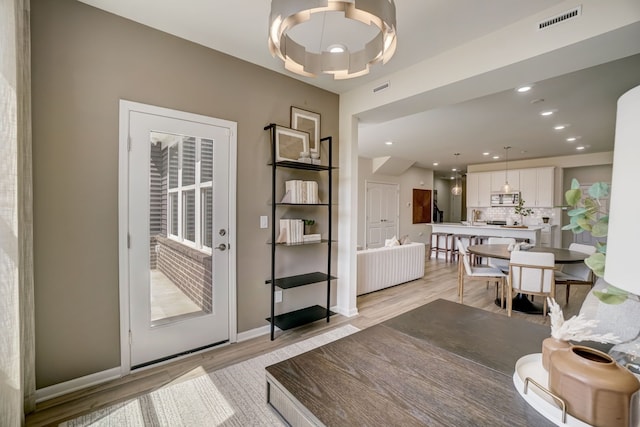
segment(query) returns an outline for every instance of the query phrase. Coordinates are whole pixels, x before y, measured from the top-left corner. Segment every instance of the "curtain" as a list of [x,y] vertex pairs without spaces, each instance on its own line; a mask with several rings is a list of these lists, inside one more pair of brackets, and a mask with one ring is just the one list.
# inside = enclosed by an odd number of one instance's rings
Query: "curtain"
[[24,424],[24,414],[35,409],[35,356],[34,331],[33,256],[33,237],[31,146],[30,37],[29,0],[0,0],[0,171],[0,273],[0,397],[0,425],[14,426]]

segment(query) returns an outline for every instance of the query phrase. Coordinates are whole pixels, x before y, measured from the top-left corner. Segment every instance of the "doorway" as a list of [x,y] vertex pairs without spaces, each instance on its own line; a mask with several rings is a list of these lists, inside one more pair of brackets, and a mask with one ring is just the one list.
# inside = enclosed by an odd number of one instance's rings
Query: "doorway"
[[366,238],[365,240],[366,248],[376,248],[384,246],[385,240],[398,235],[399,189],[398,184],[380,183],[366,181]]
[[119,189],[120,251],[121,349],[122,367],[125,372],[187,353],[235,340],[236,331],[235,294],[235,215],[236,123],[174,110],[126,101],[120,102],[120,182]]

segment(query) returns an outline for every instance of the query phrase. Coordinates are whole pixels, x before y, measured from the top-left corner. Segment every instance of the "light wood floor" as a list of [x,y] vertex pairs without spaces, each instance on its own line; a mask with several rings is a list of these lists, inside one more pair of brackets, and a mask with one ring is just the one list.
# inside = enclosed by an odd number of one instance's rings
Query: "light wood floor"
[[[426,264],[427,274],[421,279],[359,297],[357,302],[359,315],[351,318],[338,315],[332,317],[329,324],[323,321],[282,332],[272,343],[267,335],[240,343],[229,345],[167,364],[135,373],[122,378],[40,403],[35,412],[27,417],[26,426],[56,425],[61,422],[112,404],[123,401],[160,388],[167,384],[211,372],[310,337],[345,324],[351,324],[361,329],[371,326],[439,298],[457,302],[457,265],[431,259]],[[493,312],[500,313],[506,316],[506,312],[494,304],[495,291],[493,287],[486,288],[482,283],[472,282],[466,287],[463,303]],[[589,289],[585,286],[572,286],[569,305],[562,307],[566,319],[577,313]],[[514,312],[512,316],[523,318],[529,321],[549,325],[549,320],[540,315],[530,315]],[[557,301],[562,305],[565,299],[565,287],[560,285],[557,294]]]

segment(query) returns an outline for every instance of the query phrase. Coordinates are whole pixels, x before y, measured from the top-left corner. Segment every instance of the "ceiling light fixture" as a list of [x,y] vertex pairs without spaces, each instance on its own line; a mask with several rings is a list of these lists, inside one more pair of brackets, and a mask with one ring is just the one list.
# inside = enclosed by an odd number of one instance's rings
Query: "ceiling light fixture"
[[[453,196],[457,196],[461,195],[462,191],[461,184],[458,179],[458,171],[457,173],[458,168],[451,168],[453,169],[451,170],[455,172],[455,182],[454,187],[451,188],[451,192]],[[457,163],[457,159],[460,154],[461,153],[454,153],[454,156],[456,156],[456,161]]]
[[503,193],[509,193],[511,192],[511,188],[508,182],[508,150],[512,147],[510,146],[506,146],[504,147],[505,151],[505,183],[502,188]]
[[540,112],[540,115],[543,116],[550,116],[554,114],[554,111],[552,110],[548,110]]
[[568,125],[561,124],[559,125],[554,126],[554,130],[558,130],[557,131],[566,129],[566,128]]
[[[303,76],[314,77],[321,73],[331,74],[336,79],[347,79],[367,74],[371,65],[381,62],[386,63],[395,53],[397,41],[396,20],[396,8],[393,0],[353,0],[349,1],[327,0],[271,0],[271,8],[268,44],[271,54],[283,60],[286,69]],[[328,12],[342,12],[341,20],[350,27],[349,34],[362,33],[362,24],[378,30],[372,39],[362,41],[363,49],[351,53],[348,47],[341,43],[334,43],[326,50],[315,51],[298,37],[292,37],[293,29],[311,20],[314,14],[324,13],[325,19]],[[325,36],[325,25],[321,24],[322,29],[316,38],[321,43]],[[345,50],[341,52],[330,49],[338,44],[342,45]]]
[[519,87],[515,90],[520,93],[524,93],[529,91],[532,89],[532,85],[526,85]]
[[586,148],[583,146],[580,146],[576,147],[576,150],[583,150]]
[[434,162],[433,165],[433,166],[437,166],[440,164],[438,162]]
[[494,161],[495,160],[497,160],[501,157],[497,155],[493,156]]
[[491,153],[487,152],[483,152],[483,154],[482,152],[483,156],[487,156]]
[[570,137],[565,139],[567,140],[565,141],[570,142],[574,142],[578,139],[575,137]]
[[393,142],[391,141],[387,141],[386,140],[385,145],[393,145]]

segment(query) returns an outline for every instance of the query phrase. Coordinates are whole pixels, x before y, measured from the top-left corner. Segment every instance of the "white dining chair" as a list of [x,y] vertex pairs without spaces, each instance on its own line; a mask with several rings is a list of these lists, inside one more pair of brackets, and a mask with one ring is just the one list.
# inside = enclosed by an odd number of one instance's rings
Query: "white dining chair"
[[[562,264],[559,270],[557,268],[555,275],[555,279],[556,285],[566,285],[566,299],[565,304],[569,303],[570,287],[572,285],[584,285],[593,286],[594,282],[594,276],[592,270],[583,262],[578,263]],[[594,246],[575,243],[571,243],[568,250],[580,252],[590,255],[596,252],[596,248]]]
[[546,297],[555,297],[555,279],[554,275],[555,267],[555,257],[553,253],[547,253],[523,251],[512,251],[509,266],[509,276],[507,302],[507,308],[508,316],[511,316],[513,296],[518,293],[522,294],[543,296],[543,315],[546,316],[547,308],[547,301]]
[[[488,258],[487,264],[491,267],[499,269],[508,274],[509,268],[509,260],[500,259],[496,258]],[[507,244],[505,245],[515,244],[516,242],[515,238],[497,237],[490,237],[487,243],[490,244]]]
[[500,270],[492,267],[483,267],[471,266],[468,254],[463,244],[459,241],[457,241],[457,245],[459,254],[458,267],[458,287],[459,303],[463,303],[464,286],[465,280],[473,280],[494,282],[498,285],[500,285],[501,293],[501,307],[504,306],[504,285],[507,275]]

